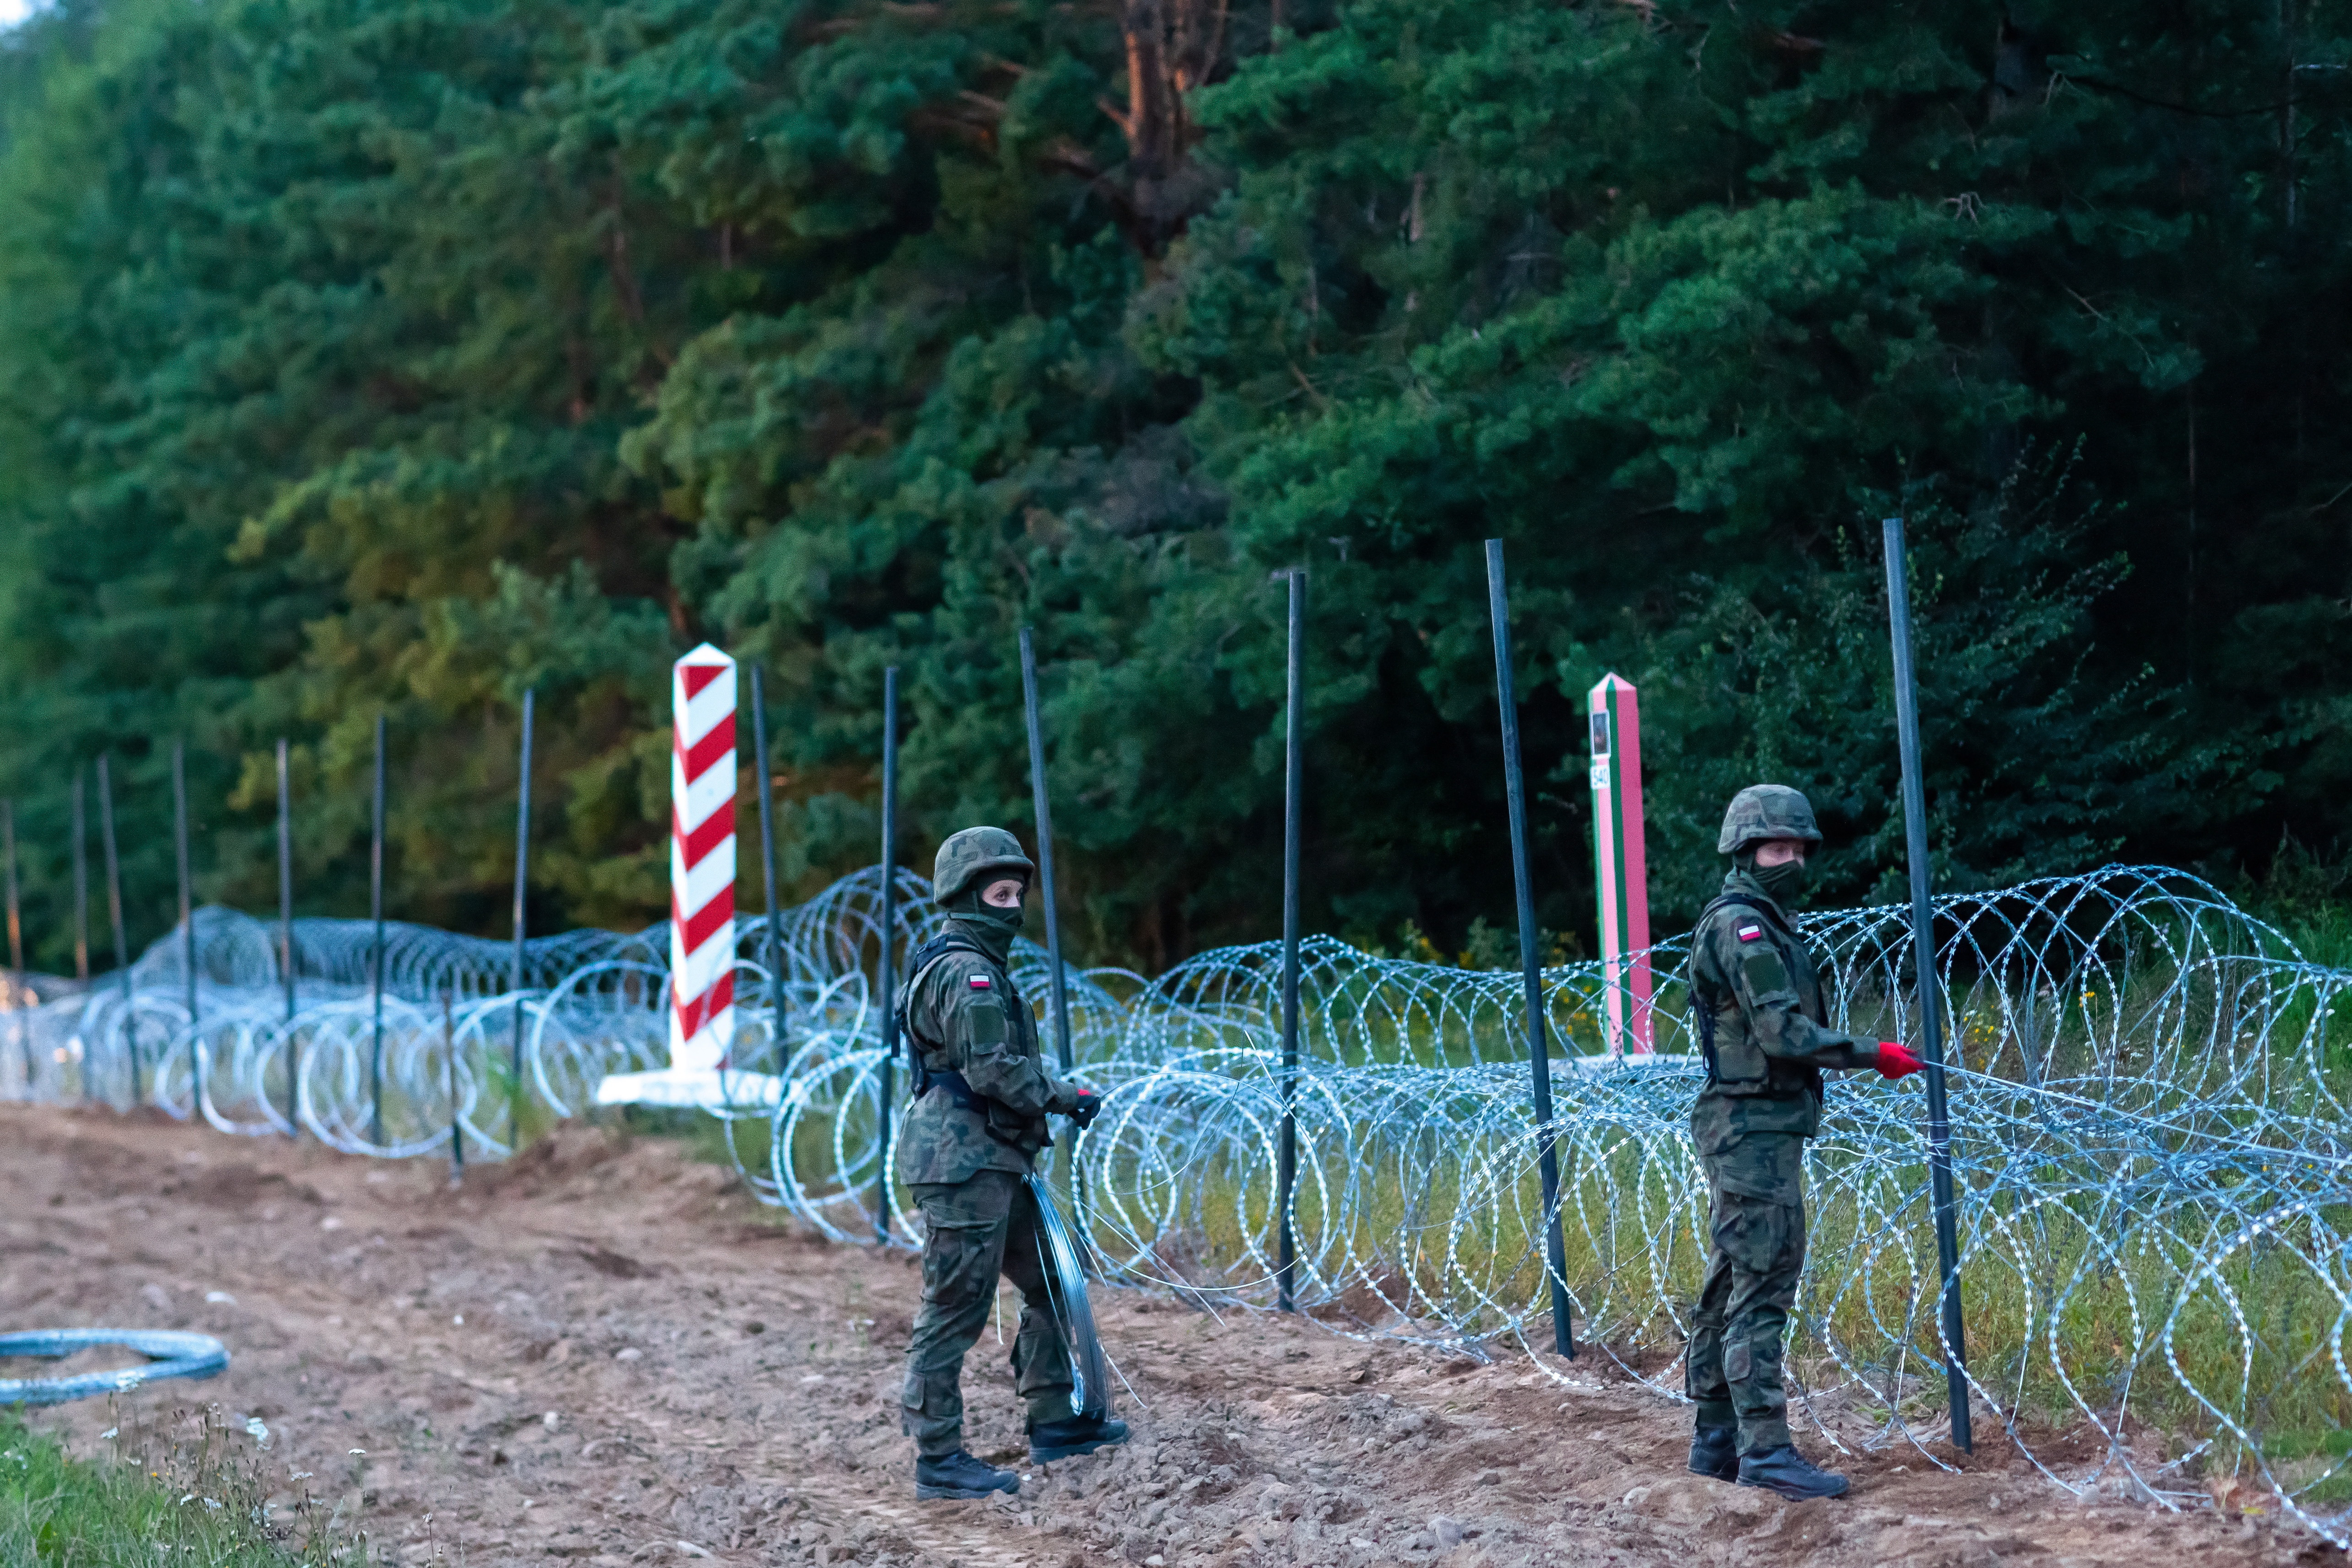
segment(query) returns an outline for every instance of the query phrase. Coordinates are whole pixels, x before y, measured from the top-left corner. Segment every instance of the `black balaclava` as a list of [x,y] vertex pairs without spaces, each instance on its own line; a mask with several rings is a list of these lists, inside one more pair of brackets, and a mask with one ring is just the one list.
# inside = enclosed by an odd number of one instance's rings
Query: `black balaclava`
[[988,873],[946,903],[946,910],[960,922],[992,961],[1001,966],[1008,964],[1011,942],[1023,927],[1027,883],[1023,879],[1024,903],[1006,909],[985,904],[981,898],[984,889],[1006,879],[1000,873]]
[[1803,896],[1807,881],[1807,867],[1804,861],[1790,861],[1769,868],[1760,867],[1756,863],[1755,851],[1752,847],[1742,852],[1737,859],[1740,868],[1756,880],[1769,897],[1784,910],[1794,910]]

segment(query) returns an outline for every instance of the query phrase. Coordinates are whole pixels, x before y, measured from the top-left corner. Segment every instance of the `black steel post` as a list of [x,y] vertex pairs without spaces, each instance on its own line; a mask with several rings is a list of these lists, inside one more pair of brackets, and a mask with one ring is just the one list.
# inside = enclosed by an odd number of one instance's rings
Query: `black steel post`
[[1533,1108],[1538,1129],[1538,1165],[1545,1215],[1547,1267],[1549,1280],[1556,1352],[1565,1358],[1575,1356],[1559,1213],[1559,1176],[1547,1035],[1527,828],[1525,792],[1512,662],[1502,540],[1489,539],[1486,547],[1507,806],[1526,1010],[1527,1047],[1530,1063]]
[[25,968],[22,935],[18,863],[12,800],[0,801],[0,837],[5,837],[5,871],[6,924],[11,971],[21,975]]
[[761,830],[761,847],[765,904],[764,961],[770,973],[771,1048],[781,1072],[783,985],[780,967],[782,946],[774,854],[772,789],[766,730],[763,672],[758,665],[751,672],[754,751]]
[[278,834],[280,960],[285,998],[287,1076],[286,1110],[290,1137],[299,1137],[298,1086],[299,1055],[293,1025],[297,1010],[297,988],[293,931],[293,876],[289,740],[281,736],[276,743],[276,778],[278,795]]
[[385,949],[383,900],[386,790],[386,719],[380,711],[374,729],[374,763],[372,807],[371,916],[373,925],[371,961],[373,1000],[373,1024],[371,1058],[372,1142],[378,1149],[383,1146],[383,1053]]
[[89,897],[84,769],[77,766],[74,775],[70,805],[71,860],[73,892],[75,965],[77,980],[86,984],[90,977],[89,930]]
[[[1032,629],[1024,626],[1019,636],[1026,731],[1030,757],[1040,888],[1050,970],[1050,1006],[1060,1067],[1066,1076],[1074,1070],[1066,983],[1059,942],[1049,804]],[[1075,1151],[1084,1133],[1073,1131],[1071,1167],[1074,1231],[1082,1248],[1087,1247],[1089,1234],[1083,1173]]]
[[1973,1452],[1957,1238],[1957,1195],[1951,1166],[1945,1062],[1940,1032],[1941,998],[1936,960],[1927,811],[1925,801],[1903,520],[1897,516],[1883,521],[1885,553],[1917,995],[1928,1112],[1928,1165],[1940,1273],[1940,1312],[1953,1441],[1963,1452]]
[[892,665],[885,669],[882,757],[880,949],[877,977],[883,1050],[878,1089],[877,1194],[875,1216],[877,1239],[887,1240],[892,1195],[889,1149],[896,1088],[897,1026],[895,1002],[896,886],[895,879],[898,743],[898,668]]
[[[86,987],[90,977],[89,931],[89,900],[84,770],[78,765],[74,773],[70,805],[71,863],[74,927],[74,951],[77,980]],[[83,1041],[78,1066],[79,1100],[86,1103],[90,1098],[90,1064],[88,1045]]]
[[143,1099],[142,1065],[136,1029],[135,992],[127,940],[121,889],[119,852],[110,784],[110,755],[102,752],[96,762],[101,840],[106,873],[110,931],[125,1009],[124,1029],[131,1079],[131,1098],[134,1109]]
[[9,1007],[15,1015],[16,1034],[23,1066],[26,1099],[32,1099],[35,1070],[27,1025],[23,1014],[27,988],[25,984],[18,863],[12,800],[0,801],[0,837],[5,837],[6,919],[11,970],[8,991]]
[[189,814],[186,781],[184,739],[175,739],[173,752],[175,865],[186,1005],[188,1010],[193,1112],[203,1116],[206,1089],[205,1057],[199,1032],[200,1015],[196,950],[193,920],[193,896]]
[[527,876],[535,689],[525,690],[521,709],[515,873],[512,906],[513,943],[509,987],[515,994],[510,1056],[513,1097],[509,1113],[518,1140],[520,1132],[520,1113],[523,1101],[522,1059],[524,1027],[523,991],[525,966]]
[[450,1116],[452,1185],[462,1180],[464,1165],[457,1052],[454,1032],[452,992],[445,990],[443,999],[445,1049],[448,1093],[451,1102]]
[[1299,912],[1300,845],[1303,825],[1303,637],[1307,575],[1304,568],[1293,568],[1288,577],[1282,931],[1281,1021],[1281,1116],[1277,1153],[1277,1306],[1281,1311],[1294,1311],[1296,1265],[1295,1198],[1297,1163],[1296,1099],[1299,1037]]
[[1032,628],[1022,627],[1019,637],[1026,729],[1030,758],[1041,894],[1051,971],[1050,989],[1052,1019],[1060,1065],[1066,1074],[1074,1068],[1073,1050],[1069,1033],[1066,984],[1061,963],[1051,841],[1050,810],[1043,744]]

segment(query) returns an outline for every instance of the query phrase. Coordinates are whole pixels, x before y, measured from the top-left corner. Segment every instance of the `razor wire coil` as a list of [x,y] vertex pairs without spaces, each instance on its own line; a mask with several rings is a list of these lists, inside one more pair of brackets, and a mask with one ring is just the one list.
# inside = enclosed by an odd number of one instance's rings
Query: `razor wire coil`
[[[2238,1473],[2337,1546],[2351,1545],[2352,1152],[2346,1136],[2344,1047],[2329,1028],[2352,973],[2319,966],[2204,882],[2161,868],[2116,868],[1937,901],[1972,1394],[2053,1482],[2190,1505]],[[518,988],[511,946],[409,926],[388,927],[379,1058],[369,922],[297,921],[290,1015],[273,928],[229,910],[197,913],[194,1017],[177,932],[137,961],[129,985],[15,977],[0,1023],[0,1095],[148,1103],[246,1135],[302,1129],[352,1153],[496,1158],[512,1148],[519,1115],[576,1115],[606,1074],[660,1066],[667,1050],[667,932],[579,932],[527,942]],[[1298,1304],[1343,1331],[1478,1348],[1503,1340],[1548,1346],[1540,1194],[1517,975],[1391,959],[1320,937],[1303,945],[1301,1061],[1288,1100],[1299,1146],[1294,1205]],[[1111,1276],[1255,1310],[1274,1302],[1276,1140],[1286,1107],[1279,1048],[1279,945],[1207,952],[1153,979],[1115,970],[1067,973],[1074,1056],[1106,1107],[1079,1145],[1091,1240]],[[1607,1005],[1627,965],[1559,964],[1543,974],[1568,1284],[1584,1344],[1671,1395],[1705,1251],[1708,1191],[1686,1120],[1697,1083],[1679,940],[1650,950],[1653,1055],[1612,1056]],[[870,981],[886,938],[904,955],[938,928],[921,880],[901,870],[896,931],[882,929],[879,873],[868,869],[767,924],[741,921],[732,1073],[760,1076],[718,1108],[752,1191],[839,1241],[896,1244],[917,1241],[883,1131],[880,1009]],[[1831,1444],[1932,1443],[1948,1430],[1920,1090],[1852,1077],[1833,1081],[1806,1167],[1812,1243],[1788,1359],[1800,1408]],[[1810,916],[1830,1024],[1871,1037],[1916,1038],[1907,910],[1887,906]],[[1044,952],[1023,942],[1012,966],[1023,993],[1042,1003],[1049,978]]]

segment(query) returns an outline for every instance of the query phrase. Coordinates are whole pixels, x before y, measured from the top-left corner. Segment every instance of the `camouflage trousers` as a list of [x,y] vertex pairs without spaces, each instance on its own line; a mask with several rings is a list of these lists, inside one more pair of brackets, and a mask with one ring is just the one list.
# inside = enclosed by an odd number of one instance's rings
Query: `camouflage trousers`
[[1726,1189],[1724,1176],[1742,1173],[1717,1169],[1738,1155],[1705,1158],[1712,1187],[1711,1246],[1686,1350],[1685,1391],[1696,1405],[1699,1427],[1738,1427],[1740,1454],[1759,1454],[1790,1444],[1782,1372],[1783,1342],[1804,1259],[1807,1236],[1801,1194],[1784,1188],[1769,1198]]
[[914,1321],[902,1398],[902,1427],[926,1458],[955,1453],[963,1444],[961,1376],[964,1357],[989,1323],[1000,1277],[1013,1281],[1024,1300],[1010,1360],[1031,1427],[1072,1416],[1070,1356],[1065,1335],[1048,1305],[1038,1210],[1022,1175],[991,1169],[955,1184],[919,1184],[912,1189],[926,1225],[922,1302]]

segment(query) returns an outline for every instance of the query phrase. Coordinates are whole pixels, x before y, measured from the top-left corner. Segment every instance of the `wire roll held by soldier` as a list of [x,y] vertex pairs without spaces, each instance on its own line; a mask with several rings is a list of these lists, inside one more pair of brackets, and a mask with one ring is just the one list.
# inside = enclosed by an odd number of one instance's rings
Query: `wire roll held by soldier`
[[914,1102],[899,1137],[896,1173],[912,1193],[924,1224],[922,1301],[915,1318],[902,1398],[902,1427],[916,1441],[918,1498],[955,1499],[1018,1492],[1019,1477],[974,1458],[964,1447],[961,1363],[989,1321],[1000,1278],[1013,1281],[1024,1301],[1011,1358],[1017,1392],[1024,1403],[1031,1459],[1040,1464],[1126,1441],[1125,1424],[1074,1407],[1070,1333],[1058,1310],[1039,1200],[1029,1182],[1037,1156],[1051,1142],[1048,1116],[1067,1115],[1083,1130],[1100,1112],[1099,1096],[1052,1074],[1042,1053],[1034,1014],[1012,980],[1009,960],[1035,867],[1009,831],[982,826],[957,832],[940,846],[934,862],[933,898],[949,917],[947,928],[909,956],[909,978],[895,1002],[913,1063]]
[[1781,1356],[1807,1247],[1801,1172],[1804,1144],[1820,1128],[1824,1069],[1876,1070],[1892,1080],[1920,1069],[1922,1063],[1899,1043],[1867,1041],[1827,1028],[1818,970],[1790,913],[1802,899],[1809,854],[1822,839],[1808,800],[1793,788],[1766,784],[1742,789],[1730,803],[1717,847],[1734,860],[1718,896],[1701,913],[1692,942],[1693,988],[1706,1077],[1691,1113],[1694,1139],[1711,1187],[1711,1243],[1685,1355],[1686,1392],[1697,1409],[1688,1468],[1696,1473],[1799,1499],[1843,1495],[1847,1479],[1813,1466],[1795,1448],[1787,1420]]

